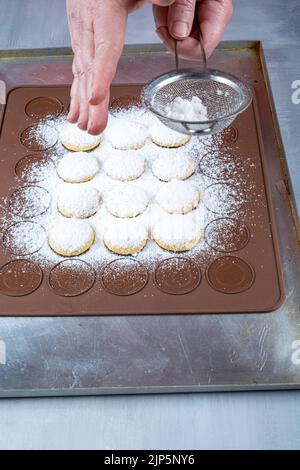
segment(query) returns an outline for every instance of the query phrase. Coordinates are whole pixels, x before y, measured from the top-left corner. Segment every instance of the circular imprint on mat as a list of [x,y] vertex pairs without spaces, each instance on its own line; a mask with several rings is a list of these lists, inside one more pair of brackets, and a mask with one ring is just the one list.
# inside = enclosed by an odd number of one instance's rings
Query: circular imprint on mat
[[0,270],[0,292],[5,295],[9,296],[18,297],[29,295],[38,289],[42,282],[43,277],[43,273],[40,267],[36,264],[27,260],[18,260],[7,263]]
[[148,281],[148,272],[145,266],[143,266],[140,262],[130,259],[126,259],[122,258],[111,262],[103,269],[101,276],[103,287],[111,294],[122,296],[128,296],[139,292],[145,287]]
[[17,176],[21,178],[25,181],[31,183],[37,183],[42,181],[49,177],[49,171],[54,170],[55,168],[54,164],[47,154],[40,154],[36,155],[29,155],[24,157],[18,161],[15,167],[15,172]]
[[209,267],[207,271],[207,279],[210,285],[215,290],[227,294],[241,293],[249,289],[253,284],[255,275],[252,267],[240,258],[231,256],[227,256],[216,259]]
[[122,110],[127,109],[133,107],[141,107],[141,101],[139,97],[130,95],[125,95],[113,99],[110,105],[110,109],[113,113],[119,110]]
[[45,118],[56,118],[61,114],[63,110],[63,106],[61,102],[57,99],[52,97],[37,97],[29,102],[26,106],[25,111],[28,116],[32,118],[40,119]]
[[46,232],[44,228],[40,225],[34,222],[19,222],[9,227],[6,231],[3,236],[3,243],[5,247],[11,252],[15,254],[23,256],[33,254],[39,251],[43,246],[46,240]]
[[80,260],[67,260],[61,262],[55,266],[54,266],[49,275],[49,285],[57,295],[68,297],[73,297],[78,296],[87,292],[93,287],[96,277],[94,269],[88,264]]
[[219,214],[229,214],[239,210],[244,204],[246,199],[244,191],[238,188],[233,185],[226,183],[217,183],[207,187],[204,192],[203,196],[203,200],[206,208],[212,212]]
[[21,133],[20,140],[23,145],[28,149],[34,151],[44,151],[49,149],[53,147],[57,143],[58,139],[58,135],[55,129],[49,126],[44,125],[43,128],[44,129],[43,134],[39,134],[37,128],[33,126],[26,129]]
[[163,261],[156,268],[154,276],[156,286],[162,291],[169,294],[180,295],[190,293],[198,287],[201,281],[201,271],[195,263],[189,259],[185,258],[174,257]]
[[212,179],[223,180],[232,179],[236,173],[236,169],[237,165],[234,157],[229,154],[223,155],[207,153],[201,160],[199,166],[202,173]]
[[12,212],[16,215],[20,217],[26,218],[30,218],[38,216],[43,214],[47,211],[50,206],[51,201],[51,197],[47,190],[38,186],[26,186],[15,191],[11,196],[9,200],[9,206]]
[[245,224],[234,219],[226,218],[220,218],[209,223],[206,228],[204,235],[206,243],[211,247],[218,251],[223,252],[232,252],[240,250],[244,248],[248,243],[250,238],[250,234],[248,229]]

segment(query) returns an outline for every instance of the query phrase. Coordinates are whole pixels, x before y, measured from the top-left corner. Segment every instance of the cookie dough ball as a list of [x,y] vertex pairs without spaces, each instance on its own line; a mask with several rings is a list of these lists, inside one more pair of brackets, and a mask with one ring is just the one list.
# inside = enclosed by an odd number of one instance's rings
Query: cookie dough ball
[[134,180],[138,178],[144,173],[145,169],[145,161],[144,157],[138,154],[131,151],[132,152],[122,152],[112,156],[107,159],[104,163],[103,168],[106,174],[112,178],[121,181],[129,181]]
[[139,252],[146,246],[148,239],[148,232],[145,226],[142,222],[135,219],[116,219],[108,224],[104,232],[104,236],[103,240],[106,247],[113,252],[120,255],[131,255]]
[[200,199],[200,195],[198,190],[192,183],[185,181],[174,180],[169,183],[164,184],[159,191],[157,195],[156,199],[161,208],[162,208],[167,212],[171,214],[185,214],[191,211],[196,208],[198,204]]
[[62,215],[66,216],[65,217],[82,219],[87,218],[95,214],[98,210],[100,202],[100,197],[98,191],[94,188],[90,186],[83,184],[78,184],[74,185],[64,185],[60,193],[58,200],[58,209]]
[[154,175],[159,179],[163,181],[168,182],[174,179],[183,180],[187,179],[195,172],[196,166],[193,160],[189,156],[177,154],[173,155],[165,154],[167,155],[161,155],[153,162],[152,169]]
[[93,244],[95,239],[94,231],[90,224],[83,221],[72,219],[65,219],[65,220],[58,222],[51,230],[49,234],[49,245],[53,251],[62,256],[67,257],[79,256],[89,250]]
[[173,252],[182,252],[190,250],[197,245],[202,237],[204,224],[200,223],[197,217],[193,217],[193,213],[184,215],[180,214],[172,215],[166,213],[155,220],[152,229],[152,236],[156,243],[163,249]]
[[122,184],[108,192],[105,198],[105,202],[107,210],[113,215],[117,217],[124,218],[132,218],[144,212],[148,206],[149,198],[146,192],[142,189],[134,185],[130,184],[123,184]]
[[145,145],[148,135],[148,130],[146,126],[143,126],[137,123],[130,122],[119,119],[115,119],[108,128],[106,132],[107,139],[114,148],[120,150],[136,150],[140,149]]
[[177,148],[184,145],[190,141],[190,137],[186,135],[177,132],[167,127],[160,122],[155,124],[150,128],[150,132],[151,138],[153,143],[161,147],[173,148]]
[[89,181],[95,177],[99,170],[99,166],[98,162],[96,158],[90,154],[82,152],[77,153],[70,153],[63,157],[60,161],[57,167],[57,172],[60,178],[67,182],[72,183],[81,183]]
[[66,124],[63,128],[60,134],[60,140],[63,146],[69,150],[76,152],[87,151],[93,150],[100,145],[101,141],[101,136],[95,136],[89,134],[89,133],[78,128],[77,124]]

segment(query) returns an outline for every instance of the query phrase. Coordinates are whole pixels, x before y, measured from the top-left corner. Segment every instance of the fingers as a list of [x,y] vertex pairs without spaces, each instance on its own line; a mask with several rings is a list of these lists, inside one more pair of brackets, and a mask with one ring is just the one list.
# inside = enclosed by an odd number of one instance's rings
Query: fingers
[[153,5],[157,5],[163,7],[169,6],[170,5],[174,3],[176,1],[174,0],[149,0]]
[[[201,49],[199,41],[200,25],[207,57],[209,57],[222,38],[225,30],[232,16],[232,0],[201,0],[203,1],[194,3],[194,24],[188,36],[178,41],[178,54],[181,58],[195,60],[201,59]],[[178,7],[178,1],[168,8],[163,8],[156,5],[153,6],[153,11],[156,27],[156,32],[165,45],[169,50],[174,52],[174,37],[180,39],[170,31],[171,25],[175,14],[170,12],[173,8],[177,16],[176,9]],[[189,20],[188,12],[186,18]]]
[[226,27],[231,19],[233,11],[232,0],[204,0],[196,6],[196,11],[201,27],[205,50],[208,57],[210,56],[223,37]]
[[93,59],[93,35],[91,29],[91,25],[89,21],[89,16],[82,8],[82,2],[79,0],[67,0],[69,29],[70,31],[72,48],[74,53],[73,68],[72,67],[74,78],[71,90],[71,100],[70,111],[68,116],[68,120],[73,123],[77,122],[79,127],[84,130],[87,128],[88,116],[88,91],[90,80],[89,73]]
[[102,10],[102,14],[97,17],[94,22],[94,31],[95,51],[93,69],[93,75],[91,92],[89,98],[90,110],[87,130],[92,134],[96,134],[105,128],[107,121],[110,85],[115,75],[118,62],[123,50],[125,32],[128,14],[128,9],[112,2]]
[[177,0],[169,7],[168,14],[168,29],[171,36],[175,39],[181,40],[187,38],[190,34],[192,27],[194,19],[195,13],[195,6],[196,0]]

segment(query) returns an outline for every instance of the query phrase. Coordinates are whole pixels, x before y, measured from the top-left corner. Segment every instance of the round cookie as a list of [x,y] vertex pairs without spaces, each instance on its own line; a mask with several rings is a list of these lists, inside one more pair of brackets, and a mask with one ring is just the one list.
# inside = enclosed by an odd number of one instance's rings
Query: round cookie
[[101,141],[101,136],[94,136],[85,131],[81,130],[76,124],[66,124],[63,128],[60,134],[60,140],[63,146],[69,150],[76,152],[89,151],[94,149],[100,145]]
[[185,214],[191,211],[196,208],[199,202],[200,198],[199,192],[197,188],[192,184],[186,181],[173,180],[169,183],[164,184],[159,191],[157,195],[156,199],[161,208],[162,208],[167,212],[171,214]]
[[161,155],[153,162],[152,169],[154,175],[159,179],[166,182],[173,180],[173,179],[184,180],[190,177],[194,173],[196,166],[193,160],[189,156],[177,154],[173,155],[167,154],[165,155]]
[[89,217],[93,215],[98,211],[100,199],[98,191],[94,188],[88,185],[82,184],[83,185],[78,184],[74,185],[64,185],[59,196],[58,201],[58,209],[60,213],[66,217],[72,218],[72,217],[81,219]]
[[49,245],[53,251],[62,256],[67,257],[78,256],[86,252],[93,245],[95,238],[94,230],[89,223],[80,220],[66,219],[57,223],[51,230],[49,234]]
[[106,174],[112,178],[121,181],[129,181],[134,180],[138,178],[144,173],[145,169],[145,161],[144,157],[131,151],[132,152],[125,152],[119,153],[110,157],[106,159],[103,165],[103,168]]
[[149,198],[146,192],[142,189],[134,185],[130,184],[121,184],[121,185],[112,190],[108,192],[105,198],[105,202],[107,210],[113,215],[120,218],[132,218],[144,212],[148,206]]
[[140,149],[145,145],[148,135],[148,131],[147,127],[133,122],[115,119],[108,128],[106,132],[106,136],[111,145],[116,149],[121,150],[136,150]]
[[70,153],[63,157],[58,164],[57,169],[58,176],[65,181],[71,183],[81,183],[89,181],[95,177],[99,170],[99,165],[97,159],[93,156],[89,154],[82,152],[76,153]]
[[190,137],[186,135],[177,132],[167,127],[160,122],[153,125],[150,129],[150,135],[153,143],[161,147],[176,148],[180,147],[184,145],[190,141]]
[[113,252],[120,255],[131,255],[139,252],[146,246],[148,239],[148,232],[144,224],[131,219],[115,219],[105,228],[103,240],[106,247]]
[[163,249],[174,252],[182,252],[190,250],[198,244],[203,234],[203,226],[196,217],[192,217],[192,213],[186,215],[178,214],[173,215],[165,214],[158,218],[154,223],[152,229],[152,236],[156,243]]

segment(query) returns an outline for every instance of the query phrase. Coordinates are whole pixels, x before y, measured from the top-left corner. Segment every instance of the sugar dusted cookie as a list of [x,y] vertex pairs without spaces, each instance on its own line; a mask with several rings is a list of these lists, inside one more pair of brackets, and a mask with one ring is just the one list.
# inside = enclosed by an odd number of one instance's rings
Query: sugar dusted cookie
[[70,219],[65,219],[65,220],[58,222],[51,230],[49,234],[49,245],[53,251],[62,256],[67,257],[78,256],[86,252],[93,245],[95,238],[94,230],[89,223],[80,220]]
[[94,188],[88,185],[82,184],[77,184],[73,185],[67,184],[63,186],[58,199],[58,209],[62,215],[66,217],[82,219],[87,218],[95,214],[98,210],[100,201],[100,197],[98,191]]
[[104,236],[103,240],[106,247],[113,252],[120,255],[131,255],[139,252],[146,246],[148,239],[148,232],[144,224],[136,219],[115,219],[108,224],[104,232]]
[[145,169],[145,161],[144,157],[132,151],[127,152],[121,152],[111,156],[104,161],[103,168],[106,174],[112,178],[121,181],[129,181],[134,180],[138,178],[144,173]]
[[123,184],[122,184],[108,192],[105,198],[105,202],[107,210],[113,215],[117,217],[124,218],[130,218],[135,217],[140,214],[144,212],[148,206],[149,198],[147,194],[144,190],[133,184]]
[[60,161],[57,167],[57,172],[60,178],[67,182],[72,183],[81,183],[89,181],[95,177],[99,170],[99,166],[98,162],[96,158],[90,154],[82,152],[76,153],[70,153],[63,157]]
[[121,150],[136,150],[140,149],[145,145],[148,135],[148,128],[140,124],[120,119],[114,119],[111,123],[106,132],[106,136],[111,145],[116,149]]
[[67,123],[63,128],[60,134],[60,140],[63,146],[69,150],[76,152],[89,151],[94,149],[100,145],[101,141],[101,136],[94,136],[85,131],[79,129],[77,125]]
[[171,155],[167,154],[165,155],[161,155],[153,162],[152,169],[154,175],[159,179],[167,182],[173,180],[173,179],[184,180],[190,177],[194,173],[196,166],[193,160],[188,156],[184,154],[183,155],[177,154]]
[[202,236],[204,223],[198,217],[194,217],[192,213],[184,215],[180,214],[171,215],[166,213],[156,218],[152,228],[152,237],[159,246],[164,249],[173,252],[182,252],[190,250],[198,244]]
[[200,198],[199,191],[192,183],[185,181],[174,180],[170,182],[163,185],[157,194],[156,199],[161,208],[162,208],[167,212],[171,214],[185,214],[191,211],[196,208],[199,202]]
[[184,145],[190,141],[190,137],[186,135],[177,132],[165,126],[160,122],[153,125],[150,129],[150,135],[153,143],[161,147],[173,148],[177,148]]

